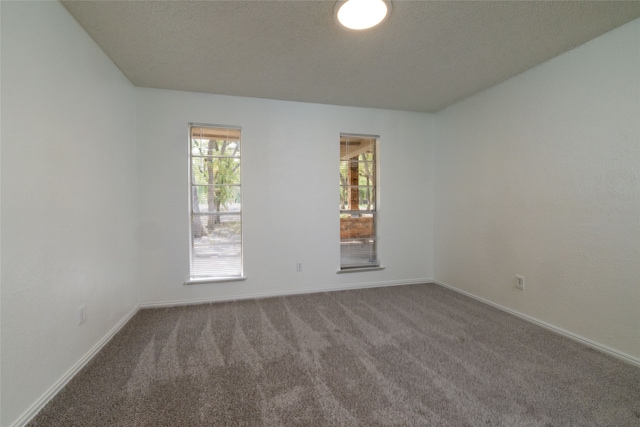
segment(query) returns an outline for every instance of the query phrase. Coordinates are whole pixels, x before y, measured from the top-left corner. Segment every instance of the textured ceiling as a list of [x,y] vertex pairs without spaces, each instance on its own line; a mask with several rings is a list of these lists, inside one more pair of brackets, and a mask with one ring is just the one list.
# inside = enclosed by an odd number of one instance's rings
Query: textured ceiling
[[361,33],[339,28],[333,17],[334,1],[63,1],[64,5],[131,81],[135,86],[330,104],[433,112],[500,82],[640,16],[640,2],[526,1],[394,1],[391,17],[378,27]]

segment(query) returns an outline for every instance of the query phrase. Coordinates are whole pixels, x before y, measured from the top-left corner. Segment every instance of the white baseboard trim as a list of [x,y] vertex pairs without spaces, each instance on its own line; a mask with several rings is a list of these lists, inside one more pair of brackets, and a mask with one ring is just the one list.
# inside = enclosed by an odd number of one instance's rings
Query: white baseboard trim
[[54,384],[14,422],[10,427],[23,427],[33,419],[38,413],[82,368],[84,368],[92,359],[113,337],[139,310],[139,305],[135,305],[132,310],[128,313],[99,341]]
[[258,293],[244,294],[221,297],[212,297],[196,299],[178,300],[140,303],[140,309],[151,308],[156,308],[203,304],[218,302],[246,300],[306,294],[367,288],[421,284],[433,282],[433,278],[421,278],[414,279],[378,282],[372,282],[343,285],[327,288],[316,288]]
[[464,295],[525,320],[564,336],[578,342],[634,365],[640,367],[640,358],[635,357],[600,343],[596,342],[554,325],[522,313],[505,307],[450,285],[436,280],[432,280],[433,283],[449,289]]

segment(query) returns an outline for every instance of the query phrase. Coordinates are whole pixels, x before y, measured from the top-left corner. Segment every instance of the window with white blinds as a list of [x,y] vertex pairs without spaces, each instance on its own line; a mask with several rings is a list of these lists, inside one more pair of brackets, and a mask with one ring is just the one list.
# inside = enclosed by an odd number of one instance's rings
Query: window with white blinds
[[377,251],[377,195],[378,161],[377,157],[378,137],[374,136],[345,134],[341,134],[340,139],[340,246],[341,272],[345,270],[380,266]]
[[242,255],[242,210],[241,187],[241,128],[195,124],[191,123],[189,127],[190,161],[189,175],[190,187],[190,277],[192,281],[212,279],[238,278],[242,277],[243,268]]

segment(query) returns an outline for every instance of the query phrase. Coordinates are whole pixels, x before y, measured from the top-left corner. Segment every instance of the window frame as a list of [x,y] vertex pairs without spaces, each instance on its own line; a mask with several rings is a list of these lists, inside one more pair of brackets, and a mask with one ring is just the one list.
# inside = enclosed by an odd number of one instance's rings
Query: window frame
[[[189,243],[188,254],[189,252],[188,279],[183,283],[186,285],[241,281],[246,280],[244,273],[244,238],[243,215],[243,207],[244,201],[242,191],[242,175],[243,171],[242,160],[243,154],[242,127],[234,125],[225,125],[194,122],[189,122],[187,127],[188,133],[187,143],[188,159],[188,222]],[[240,197],[240,208],[238,212],[230,212],[229,215],[238,215],[240,219],[240,271],[238,275],[224,276],[193,276],[193,258],[194,254],[193,237],[193,195],[192,193],[194,186],[192,171],[193,167],[193,155],[192,136],[193,128],[225,129],[240,132],[238,142],[240,146],[239,165],[239,172],[238,185]]]
[[[343,209],[341,203],[339,207],[339,218],[341,219],[343,214],[366,213],[370,213],[373,220],[372,228],[375,262],[368,264],[343,264],[342,249],[342,244],[344,240],[352,240],[356,238],[344,239],[339,235],[340,258],[339,267],[336,273],[346,273],[367,271],[382,270],[385,268],[382,264],[380,258],[380,238],[379,234],[380,202],[380,135],[375,135],[359,133],[350,133],[340,132],[339,147],[343,144],[343,138],[347,138],[351,137],[365,139],[373,139],[374,148],[373,153],[374,155],[370,165],[373,166],[374,183],[367,185],[362,185],[358,184],[358,189],[370,187],[374,191],[373,195],[374,203],[368,210],[361,210]],[[351,184],[344,185],[341,180],[339,185],[340,193],[346,187],[351,188]],[[341,157],[339,163],[345,161]],[[363,161],[357,160],[360,164]],[[340,197],[342,202],[342,195]]]

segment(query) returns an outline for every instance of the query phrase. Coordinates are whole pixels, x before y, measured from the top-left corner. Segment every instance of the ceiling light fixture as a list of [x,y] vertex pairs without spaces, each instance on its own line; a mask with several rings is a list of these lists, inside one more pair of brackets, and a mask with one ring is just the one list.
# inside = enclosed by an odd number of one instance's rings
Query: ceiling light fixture
[[341,25],[347,28],[355,30],[361,30],[371,28],[381,23],[389,14],[391,10],[391,3],[387,0],[342,0],[337,2],[334,10],[334,14]]

